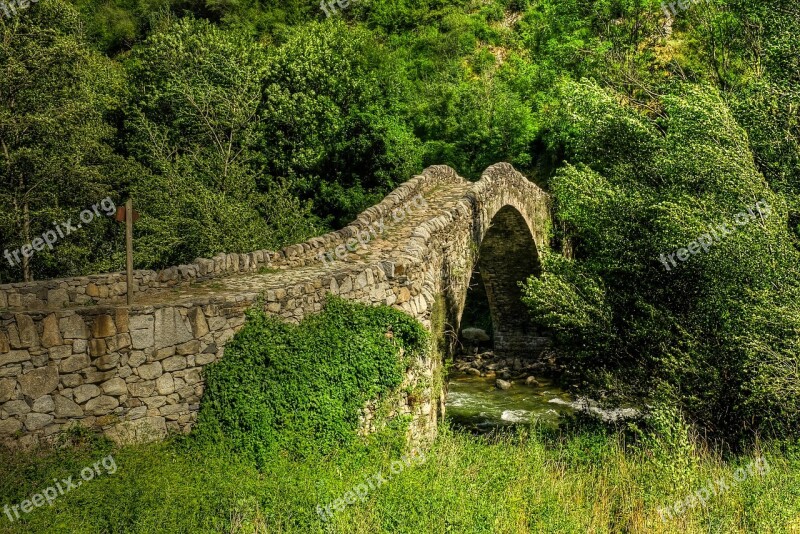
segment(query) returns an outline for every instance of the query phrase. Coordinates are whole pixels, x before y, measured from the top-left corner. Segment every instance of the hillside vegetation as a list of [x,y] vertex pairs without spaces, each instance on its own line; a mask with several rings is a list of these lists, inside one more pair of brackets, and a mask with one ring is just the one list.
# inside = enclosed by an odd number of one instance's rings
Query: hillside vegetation
[[[593,398],[638,405],[648,418],[612,429],[575,421],[556,432],[533,428],[511,436],[480,439],[443,429],[424,461],[325,523],[316,510],[402,456],[403,420],[373,438],[356,437],[359,406],[397,390],[411,357],[423,352],[429,340],[421,325],[396,311],[328,301],[329,309],[297,326],[284,325],[256,312],[205,376],[208,386],[196,433],[161,444],[118,448],[77,430],[64,446],[23,453],[1,452],[0,503],[16,503],[106,454],[114,453],[120,469],[11,524],[0,514],[0,531],[16,532],[793,532],[800,530],[800,156],[800,7],[795,0],[715,0],[677,2],[673,14],[657,0],[359,0],[327,17],[317,2],[238,0],[42,0],[0,20],[0,247],[13,251],[107,197],[119,205],[131,196],[140,214],[134,242],[136,268],[162,268],[225,252],[275,249],[340,227],[429,164],[447,164],[472,181],[489,165],[506,160],[552,194],[555,224],[540,276],[524,283],[524,299],[538,327],[553,334],[563,384]],[[0,284],[123,269],[125,237],[109,217],[101,217],[18,264],[0,260]],[[715,479],[728,478],[763,458],[771,468],[738,482],[706,504],[662,519],[663,511]]]

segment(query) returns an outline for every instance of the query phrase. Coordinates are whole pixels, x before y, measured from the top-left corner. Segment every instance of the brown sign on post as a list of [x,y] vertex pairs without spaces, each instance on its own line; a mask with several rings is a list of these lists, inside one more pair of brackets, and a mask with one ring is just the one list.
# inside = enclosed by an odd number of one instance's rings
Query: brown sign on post
[[[126,206],[121,206],[117,208],[115,216],[115,220],[118,222],[126,222]],[[133,222],[139,221],[140,215],[135,209],[132,209]]]

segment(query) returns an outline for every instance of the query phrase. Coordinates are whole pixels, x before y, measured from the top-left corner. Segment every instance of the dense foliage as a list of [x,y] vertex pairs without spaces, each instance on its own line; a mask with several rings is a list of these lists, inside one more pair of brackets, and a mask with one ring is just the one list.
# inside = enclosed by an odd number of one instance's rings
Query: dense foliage
[[[157,268],[219,253],[278,247],[341,225],[427,164],[448,164],[474,180],[488,164],[507,160],[553,191],[560,230],[555,240],[573,244],[574,255],[547,257],[544,276],[528,285],[528,299],[536,319],[558,335],[574,373],[599,386],[651,392],[680,403],[709,430],[725,435],[767,431],[783,434],[799,429],[797,383],[800,312],[797,307],[800,222],[800,10],[793,0],[717,0],[685,2],[669,15],[658,0],[422,0],[361,0],[327,18],[316,2],[73,0],[44,0],[0,22],[0,246],[12,250],[109,195],[118,203],[131,194],[141,214],[135,238],[136,266]],[[18,266],[0,262],[0,282],[111,270],[123,267],[121,229],[103,217]],[[772,212],[667,272],[659,260],[764,198]]]
[[298,455],[323,454],[349,443],[356,436],[361,410],[367,402],[386,395],[399,387],[411,362],[427,349],[427,334],[419,323],[402,312],[386,307],[371,307],[347,302],[330,296],[323,312],[305,319],[299,326],[290,325],[257,311],[250,312],[245,326],[226,347],[225,357],[205,370],[206,386],[198,422],[197,438],[217,441],[221,438],[258,465],[265,465],[278,451],[288,451]]

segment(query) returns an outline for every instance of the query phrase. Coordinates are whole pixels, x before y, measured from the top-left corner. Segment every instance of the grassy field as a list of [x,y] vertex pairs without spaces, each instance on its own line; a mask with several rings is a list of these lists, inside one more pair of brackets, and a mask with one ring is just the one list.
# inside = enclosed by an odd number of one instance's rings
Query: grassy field
[[[773,444],[724,461],[712,452],[694,450],[687,455],[671,448],[626,447],[622,434],[588,429],[556,435],[530,431],[517,436],[484,439],[443,430],[434,445],[407,463],[401,462],[402,450],[378,444],[343,451],[329,457],[300,460],[277,457],[260,472],[220,447],[201,446],[187,439],[143,446],[116,448],[92,436],[77,436],[62,447],[21,454],[4,451],[0,471],[0,506],[18,504],[69,476],[78,481],[82,469],[112,455],[115,469],[103,469],[83,484],[11,522],[5,513],[0,518],[0,532],[148,533],[249,532],[433,533],[614,532],[800,532],[800,446]],[[712,480],[723,478],[727,488],[705,502],[663,521],[659,509],[694,494]],[[324,521],[316,507],[322,510],[342,498],[330,521]],[[363,503],[347,492],[360,484]],[[756,458],[763,459],[756,470],[746,468]]]

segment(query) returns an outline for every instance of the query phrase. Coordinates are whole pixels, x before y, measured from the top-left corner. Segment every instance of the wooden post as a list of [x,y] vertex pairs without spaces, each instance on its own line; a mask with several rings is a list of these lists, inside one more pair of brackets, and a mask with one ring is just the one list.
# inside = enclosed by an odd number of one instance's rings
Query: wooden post
[[132,199],[129,198],[126,203],[125,210],[126,242],[126,254],[127,288],[127,303],[129,306],[133,304],[133,245],[132,241],[133,223],[133,208]]

